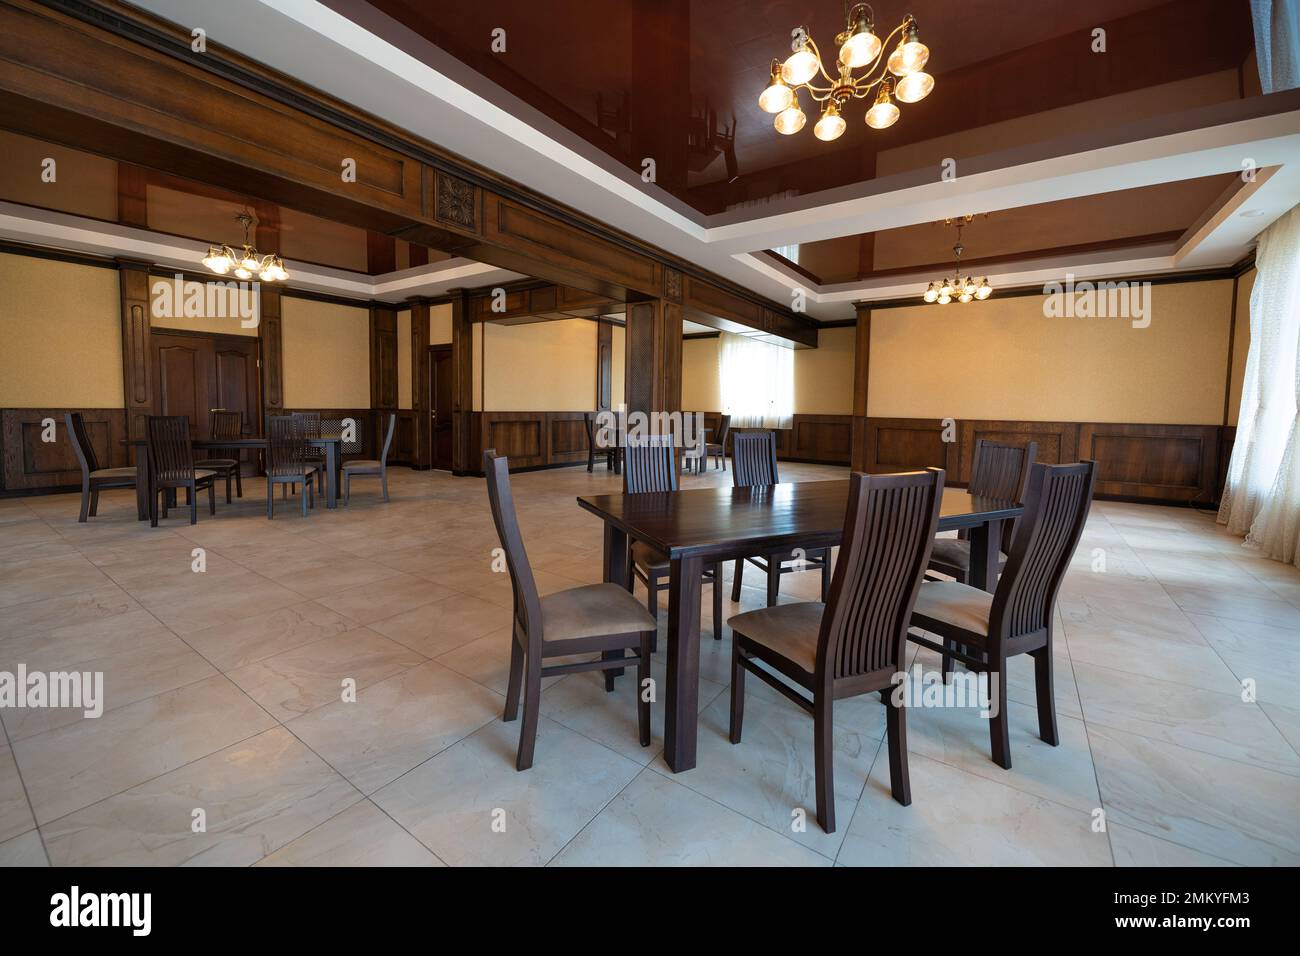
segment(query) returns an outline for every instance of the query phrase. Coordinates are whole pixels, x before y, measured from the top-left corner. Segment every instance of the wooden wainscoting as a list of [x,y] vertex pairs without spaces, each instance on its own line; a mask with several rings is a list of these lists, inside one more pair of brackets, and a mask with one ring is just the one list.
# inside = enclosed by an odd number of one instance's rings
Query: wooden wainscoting
[[[3,464],[0,474],[0,489],[9,494],[81,487],[81,472],[65,426],[64,415],[70,411],[80,412],[101,467],[125,467],[132,463],[129,451],[122,443],[126,436],[126,418],[123,408],[0,408],[0,454]],[[47,419],[54,419],[56,442],[42,442],[43,422]]]
[[931,466],[946,468],[950,485],[964,485],[969,481],[976,442],[982,439],[1008,444],[1038,443],[1037,461],[1060,464],[1090,457],[1098,461],[1097,497],[1156,502],[1210,505],[1218,501],[1226,465],[1224,445],[1231,442],[1230,429],[1212,425],[1183,425],[975,420],[956,421],[951,441],[944,441],[944,423],[934,419],[868,418],[864,454],[864,471],[879,473]]
[[559,466],[585,463],[587,458],[587,443],[583,411],[530,411],[518,412],[495,411],[472,413],[470,436],[473,474],[482,474],[481,462],[483,451],[492,448],[510,459],[511,470]]
[[[778,458],[785,460],[832,464],[849,464],[851,455],[852,416],[848,415],[813,415],[795,414],[790,429],[776,429]],[[710,429],[709,440],[716,441],[721,419],[721,412],[704,411],[704,426]]]
[[389,456],[389,463],[413,464],[416,456],[416,425],[415,412],[410,409],[398,409],[394,436]]

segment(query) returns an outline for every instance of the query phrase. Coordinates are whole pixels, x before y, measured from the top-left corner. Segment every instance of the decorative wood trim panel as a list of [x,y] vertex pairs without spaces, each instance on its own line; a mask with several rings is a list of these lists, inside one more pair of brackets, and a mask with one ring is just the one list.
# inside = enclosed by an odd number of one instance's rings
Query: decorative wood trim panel
[[[260,294],[260,312],[258,332],[261,348],[259,360],[262,386],[263,416],[283,414],[283,364],[281,302],[280,290],[263,287]],[[259,434],[263,433],[264,425],[260,421],[257,426]]]
[[1097,493],[1101,495],[1207,504],[1217,500],[1221,426],[1118,424],[1080,424],[1079,456],[1098,461]]
[[787,457],[806,461],[842,464],[848,464],[851,457],[852,417],[847,415],[794,415],[789,437]]
[[398,405],[397,344],[397,314],[395,308],[372,307],[369,311],[369,342],[371,407],[377,410],[395,411]]
[[866,423],[865,454],[862,470],[868,473],[883,473],[929,467],[942,467],[951,475],[956,475],[959,464],[959,445],[957,441],[947,442],[943,440],[944,423],[936,419],[907,419],[867,418]]
[[124,396],[128,433],[134,438],[144,438],[146,417],[153,413],[154,391],[151,369],[152,365],[151,326],[149,303],[149,267],[148,263],[118,260],[119,273]]
[[432,466],[432,436],[430,398],[429,392],[430,370],[429,340],[430,336],[429,304],[425,302],[412,302],[411,307],[411,410],[404,427],[399,417],[399,429],[403,427],[409,428],[410,434],[404,459],[418,469],[426,469]]
[[453,474],[477,473],[480,469],[481,447],[476,433],[472,437],[470,429],[479,427],[473,412],[473,332],[470,318],[469,297],[466,291],[452,297],[452,357],[453,379],[452,398],[453,456]]
[[1079,460],[1079,424],[1066,422],[960,421],[959,426],[959,472],[952,476],[952,482],[969,483],[972,470],[975,444],[980,439],[1009,445],[1026,445],[1029,441],[1037,442],[1036,461],[1052,464],[1070,463]]
[[[0,487],[6,492],[26,492],[59,488],[80,487],[81,472],[65,426],[64,415],[70,411],[80,412],[101,467],[125,467],[131,464],[127,448],[121,443],[127,438],[126,413],[122,408],[0,408]],[[55,420],[55,440],[52,444],[41,441],[46,418]]]

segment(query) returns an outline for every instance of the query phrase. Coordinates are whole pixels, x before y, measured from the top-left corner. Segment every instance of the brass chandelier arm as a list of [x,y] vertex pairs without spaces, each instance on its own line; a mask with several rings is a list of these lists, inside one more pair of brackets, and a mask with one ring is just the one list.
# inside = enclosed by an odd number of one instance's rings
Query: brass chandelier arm
[[[861,99],[871,95],[871,91],[888,77],[887,60],[891,42],[902,35],[911,22],[910,18],[905,20],[882,40],[882,46],[872,63],[868,66],[862,76],[855,79],[832,78],[826,71],[825,64],[819,48],[805,27],[804,31],[805,41],[817,60],[819,72],[829,85],[825,87],[815,86],[810,82],[790,86],[793,91],[807,90],[815,102],[824,102],[838,91],[848,90],[853,98]],[[874,80],[869,77],[883,64],[887,65]]]

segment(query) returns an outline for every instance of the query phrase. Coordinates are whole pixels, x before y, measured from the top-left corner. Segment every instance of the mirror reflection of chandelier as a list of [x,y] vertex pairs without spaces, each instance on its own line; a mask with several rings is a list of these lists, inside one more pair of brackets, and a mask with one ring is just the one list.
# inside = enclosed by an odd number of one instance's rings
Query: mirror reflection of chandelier
[[203,265],[215,273],[224,275],[232,271],[237,279],[246,280],[256,275],[262,282],[285,281],[289,276],[280,257],[272,254],[262,255],[249,241],[249,229],[255,219],[246,211],[239,214],[235,219],[243,225],[244,237],[241,250],[236,252],[229,245],[211,246],[202,260]]
[[960,260],[965,248],[961,242],[961,232],[964,226],[970,223],[974,218],[973,214],[968,214],[956,220],[944,219],[944,226],[955,225],[957,230],[957,241],[952,248],[955,256],[954,274],[949,277],[930,283],[922,297],[926,303],[947,304],[954,299],[962,303],[969,303],[973,299],[983,301],[991,295],[993,290],[985,276],[977,280],[970,276],[962,276]]
[[[874,104],[866,111],[865,122],[874,129],[885,129],[898,120],[901,111],[893,101],[915,104],[929,94],[934,86],[933,77],[923,71],[929,58],[929,49],[921,42],[916,21],[910,14],[882,41],[875,31],[874,13],[869,4],[859,3],[849,9],[846,0],[845,29],[834,38],[839,51],[834,78],[828,73],[817,47],[803,25],[794,32],[791,55],[782,63],[772,60],[770,84],[759,97],[760,108],[775,115],[774,126],[778,132],[790,136],[803,128],[807,119],[799,102],[799,91],[807,90],[812,100],[823,105],[813,133],[824,142],[836,139],[845,131],[844,109],[850,101],[874,95]],[[827,85],[814,85],[813,81],[820,72]],[[899,40],[886,58],[885,50],[895,38]]]

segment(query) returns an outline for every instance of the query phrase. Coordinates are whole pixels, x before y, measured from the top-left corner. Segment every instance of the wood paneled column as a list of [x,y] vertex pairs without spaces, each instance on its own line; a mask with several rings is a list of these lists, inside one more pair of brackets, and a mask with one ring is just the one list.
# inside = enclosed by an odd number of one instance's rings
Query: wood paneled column
[[429,386],[430,370],[429,346],[430,342],[430,310],[428,300],[412,300],[410,304],[411,320],[411,407],[413,416],[411,466],[417,469],[428,469],[432,467],[432,436]]
[[473,401],[473,328],[470,319],[470,303],[468,291],[456,290],[452,297],[452,365],[453,369],[452,408],[453,475],[463,475],[479,472],[478,449],[472,447]]
[[382,448],[383,433],[386,429],[388,414],[397,412],[398,398],[397,340],[397,312],[395,308],[378,306],[372,306],[369,311],[370,353],[370,404],[372,412],[373,434],[366,447],[373,450],[376,459]]
[[854,388],[851,437],[851,469],[857,471],[866,471],[868,459],[866,444],[867,440],[868,398],[871,335],[871,310],[868,305],[860,303],[855,305],[857,317],[855,345]]
[[596,407],[599,412],[612,409],[612,370],[613,324],[600,320],[597,324],[597,370]]
[[682,310],[680,304],[669,299],[658,298],[628,302],[626,307],[625,360],[625,399],[629,412],[679,411],[681,407],[682,365]]
[[265,420],[267,416],[284,414],[283,361],[281,307],[281,292],[265,283],[260,285],[258,335],[260,342],[260,373],[262,412],[261,421],[252,423],[256,434],[265,434]]
[[129,438],[140,439],[145,437],[145,418],[153,413],[153,385],[151,371],[151,329],[149,291],[149,262],[119,259],[120,309],[122,336],[122,361],[124,392],[124,406]]

